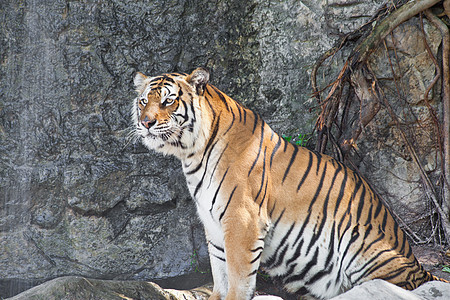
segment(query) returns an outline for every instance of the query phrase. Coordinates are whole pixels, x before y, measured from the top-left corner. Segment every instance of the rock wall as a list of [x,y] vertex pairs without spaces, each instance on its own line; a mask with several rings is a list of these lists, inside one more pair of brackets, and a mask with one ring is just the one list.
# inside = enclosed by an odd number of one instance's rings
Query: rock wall
[[[332,46],[341,34],[354,30],[367,21],[383,1],[328,1],[198,0],[137,1],[103,0],[64,1],[60,0],[4,0],[0,5],[0,296],[9,296],[38,283],[63,275],[77,275],[103,279],[130,280],[143,280],[173,277],[207,268],[208,262],[203,230],[189,196],[179,164],[175,159],[147,151],[141,144],[129,138],[131,100],[134,96],[132,81],[133,73],[140,70],[149,75],[175,71],[188,72],[198,66],[206,66],[211,70],[213,83],[228,94],[256,110],[279,132],[292,135],[311,132],[316,115],[311,111],[309,77],[312,66],[319,55]],[[331,64],[324,74],[338,70],[339,64]]]
[[[436,190],[440,188],[441,168],[441,163],[436,142],[435,124],[431,112],[427,107],[424,97],[426,91],[436,74],[436,69],[432,59],[427,52],[424,38],[428,39],[427,44],[434,56],[438,57],[438,53],[441,42],[441,35],[437,29],[424,20],[424,34],[421,29],[419,18],[415,17],[394,30],[391,36],[386,39],[386,47],[380,47],[371,58],[370,64],[380,83],[388,101],[399,121],[398,127],[383,103],[382,108],[370,125],[366,127],[359,145],[362,156],[355,156],[354,160],[359,164],[361,172],[365,174],[377,191],[390,206],[398,218],[403,219],[399,222],[402,227],[407,226],[410,235],[412,229],[415,233],[414,242],[425,241],[439,243],[432,231],[430,224],[431,219],[435,224],[437,218],[434,205],[424,195],[420,170],[414,161],[400,130],[404,132],[411,146],[415,149],[421,165],[435,186]],[[441,106],[440,99],[440,84],[437,84],[430,92],[428,97],[430,105],[438,114]]]

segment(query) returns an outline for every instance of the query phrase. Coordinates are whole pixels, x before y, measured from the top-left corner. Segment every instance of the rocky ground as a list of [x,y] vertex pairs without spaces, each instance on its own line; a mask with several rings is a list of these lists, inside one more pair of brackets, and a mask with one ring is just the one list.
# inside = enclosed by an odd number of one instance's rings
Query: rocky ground
[[[207,282],[211,279],[207,272],[199,272],[182,278],[163,281],[159,281],[158,284],[140,281],[122,281],[100,280],[74,276],[57,278],[20,294],[9,300],[42,299],[74,300],[81,299],[159,299],[183,299],[187,300],[206,299],[211,294],[212,284]],[[423,287],[421,291],[408,292],[382,281],[373,281],[350,291],[348,295],[341,295],[339,299],[361,299],[362,295],[371,299],[383,299],[387,295],[391,295],[395,299],[445,299],[450,293],[450,288],[438,282]],[[441,249],[430,246],[414,246],[414,253],[424,267],[439,277],[450,280],[450,273],[442,271],[443,267],[450,264],[450,256],[445,254]],[[281,297],[285,300],[299,300],[296,296],[287,294],[275,283],[260,273],[258,281],[257,296],[274,295]],[[200,289],[191,287],[200,286]]]
[[434,275],[439,277],[450,281],[450,273],[443,271],[443,266],[448,265],[450,268],[450,248],[445,251],[439,248],[431,246],[424,245],[422,246],[414,246],[413,249],[414,253],[419,261],[419,262],[423,264],[424,268],[429,271]]

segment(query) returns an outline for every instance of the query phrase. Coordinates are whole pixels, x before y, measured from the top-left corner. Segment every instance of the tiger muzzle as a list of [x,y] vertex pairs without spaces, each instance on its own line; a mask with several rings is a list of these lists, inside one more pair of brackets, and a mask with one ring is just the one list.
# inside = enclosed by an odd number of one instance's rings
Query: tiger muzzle
[[149,116],[145,116],[144,120],[141,120],[141,124],[147,129],[149,129],[156,124],[156,120],[151,120],[147,117]]

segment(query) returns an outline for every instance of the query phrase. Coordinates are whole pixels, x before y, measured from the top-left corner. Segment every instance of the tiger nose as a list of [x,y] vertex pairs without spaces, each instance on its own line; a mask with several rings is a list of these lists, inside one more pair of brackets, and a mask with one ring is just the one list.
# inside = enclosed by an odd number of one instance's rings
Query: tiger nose
[[145,120],[141,120],[141,124],[146,128],[149,129],[156,124],[156,120],[150,120],[146,115],[144,119]]

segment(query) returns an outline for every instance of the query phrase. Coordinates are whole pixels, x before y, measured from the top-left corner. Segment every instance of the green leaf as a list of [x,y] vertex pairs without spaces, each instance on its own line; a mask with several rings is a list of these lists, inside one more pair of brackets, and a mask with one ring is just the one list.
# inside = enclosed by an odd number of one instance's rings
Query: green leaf
[[442,271],[449,273],[450,273],[450,265],[444,265],[442,269]]
[[288,142],[290,142],[292,138],[292,136],[290,136],[282,135],[283,138]]

